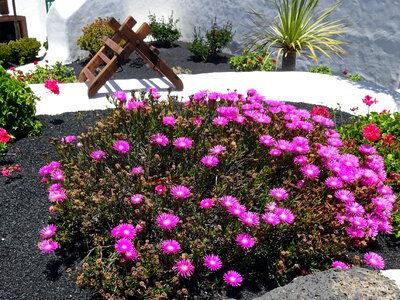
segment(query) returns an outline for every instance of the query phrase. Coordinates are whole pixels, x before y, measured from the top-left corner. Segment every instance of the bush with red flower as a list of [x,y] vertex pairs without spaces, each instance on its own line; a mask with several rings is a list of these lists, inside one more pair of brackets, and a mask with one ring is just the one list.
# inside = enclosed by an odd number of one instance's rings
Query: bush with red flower
[[270,58],[270,54],[264,50],[260,45],[255,52],[248,49],[244,49],[242,56],[232,56],[229,61],[230,67],[236,71],[271,71],[276,70],[276,65],[277,61]]
[[[280,101],[268,100],[252,89],[243,95],[235,92],[219,93],[198,92],[184,103],[171,96],[163,101],[154,90],[146,94],[134,93],[126,97],[110,97],[117,107],[109,118],[79,137],[81,144],[55,142],[61,160],[42,167],[39,171],[47,185],[51,207],[50,228],[42,228],[41,252],[75,251],[80,244],[82,263],[75,269],[79,286],[95,288],[105,299],[183,298],[197,291],[246,285],[259,275],[285,283],[297,275],[333,266],[344,267],[357,263],[348,253],[354,247],[362,248],[379,234],[392,231],[390,217],[396,197],[385,183],[386,176],[382,156],[371,154],[372,148],[364,145],[354,154],[346,153],[340,134],[333,129],[334,123],[321,107],[312,113]],[[375,254],[368,254],[364,261],[378,268],[382,266]],[[201,123],[192,122],[201,118]],[[131,102],[142,104],[132,106]]]

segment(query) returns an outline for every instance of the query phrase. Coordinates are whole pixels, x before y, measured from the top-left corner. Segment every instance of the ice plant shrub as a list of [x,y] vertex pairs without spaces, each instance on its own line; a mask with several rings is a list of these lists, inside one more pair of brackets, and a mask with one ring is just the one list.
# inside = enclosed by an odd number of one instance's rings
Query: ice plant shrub
[[325,65],[319,65],[315,67],[313,67],[308,69],[309,72],[316,73],[331,75],[332,75],[332,69],[329,67]]
[[[383,185],[384,170],[381,158],[360,153],[348,154],[339,144],[340,136],[333,128],[333,122],[321,107],[312,112],[278,101],[268,100],[252,89],[243,95],[235,92],[211,93],[204,91],[195,94],[183,103],[172,97],[162,100],[154,90],[147,94],[132,93],[133,101],[143,103],[135,108],[128,108],[128,101],[110,97],[117,107],[110,116],[79,137],[82,147],[69,143],[55,142],[60,159],[39,169],[49,190],[49,203],[53,208],[49,223],[57,226],[57,233],[50,238],[60,244],[60,249],[76,250],[76,244],[81,245],[82,267],[77,268],[77,282],[82,286],[95,288],[104,298],[135,299],[168,298],[183,298],[199,289],[230,287],[235,288],[248,284],[256,275],[286,281],[306,271],[330,268],[333,262],[342,261],[341,267],[356,263],[346,254],[353,246],[362,247],[380,232],[391,231],[390,219],[394,198],[391,190]],[[165,124],[165,118],[174,116],[174,125]],[[131,171],[139,166],[143,169],[138,175]],[[203,120],[200,124],[193,123],[194,117]],[[213,120],[224,118],[223,126]]]
[[17,139],[23,137],[37,134],[40,132],[41,126],[40,122],[36,120],[35,116],[36,110],[36,103],[39,99],[25,83],[13,78],[0,66],[0,127],[6,130],[11,135]]
[[172,11],[171,14],[166,21],[162,16],[158,21],[155,14],[148,16],[149,20],[149,26],[151,27],[151,31],[150,36],[154,39],[156,46],[161,47],[171,47],[174,42],[178,41],[181,36],[181,32],[177,26],[178,20],[174,20]]

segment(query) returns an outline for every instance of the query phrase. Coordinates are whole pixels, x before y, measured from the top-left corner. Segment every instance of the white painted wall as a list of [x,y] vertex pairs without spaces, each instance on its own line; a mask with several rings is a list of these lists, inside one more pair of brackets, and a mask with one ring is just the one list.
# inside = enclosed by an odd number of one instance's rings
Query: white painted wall
[[[28,36],[38,39],[41,42],[45,42],[47,34],[46,31],[46,9],[45,0],[15,0],[16,6],[16,11],[17,15],[24,16],[26,17],[27,26],[28,32]],[[13,15],[14,13],[12,4],[12,0],[8,0],[9,15]]]
[[[101,16],[113,16],[122,21],[130,14],[140,23],[148,20],[148,13],[154,13],[158,16],[169,16],[173,9],[174,17],[180,20],[178,25],[182,30],[182,41],[191,41],[194,26],[200,26],[206,29],[214,16],[218,16],[218,23],[222,24],[228,21],[232,21],[235,34],[235,43],[230,47],[234,52],[243,41],[241,35],[247,31],[244,25],[249,25],[248,18],[248,10],[252,7],[266,14],[272,20],[275,15],[272,3],[262,0],[198,0],[154,0],[150,1],[134,0],[76,0],[72,1],[55,0],[47,18],[47,32],[49,40],[49,57],[68,62],[75,60],[82,54],[76,45],[76,40],[81,34],[81,28]],[[339,8],[333,14],[334,19],[344,18],[348,27],[348,34],[343,38],[351,43],[345,46],[348,53],[343,60],[337,59],[333,62],[321,56],[321,63],[329,65],[336,71],[346,69],[353,73],[359,73],[366,79],[393,89],[400,89],[400,0],[345,0]],[[309,66],[316,64],[303,57],[298,62],[299,70],[304,70]],[[325,8],[337,0],[320,0],[320,7]]]

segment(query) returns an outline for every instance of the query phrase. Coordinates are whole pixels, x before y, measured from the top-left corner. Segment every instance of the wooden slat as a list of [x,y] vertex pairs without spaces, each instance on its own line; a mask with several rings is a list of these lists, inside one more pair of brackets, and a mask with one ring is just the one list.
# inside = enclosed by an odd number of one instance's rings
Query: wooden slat
[[121,55],[123,53],[124,49],[111,39],[109,38],[108,38],[103,39],[103,40],[106,46],[107,46],[111,49],[116,53],[119,55]]
[[99,57],[103,60],[101,61],[104,61],[106,64],[110,62],[110,60],[107,56],[107,55],[102,52],[98,52]]
[[110,60],[110,63],[105,66],[96,77],[95,79],[89,87],[88,91],[88,95],[89,97],[93,97],[97,92],[117,70],[118,69],[118,65],[117,61],[119,57],[115,56]]
[[95,78],[95,76],[89,69],[85,68],[84,67],[83,71],[86,77],[91,83],[94,82]]

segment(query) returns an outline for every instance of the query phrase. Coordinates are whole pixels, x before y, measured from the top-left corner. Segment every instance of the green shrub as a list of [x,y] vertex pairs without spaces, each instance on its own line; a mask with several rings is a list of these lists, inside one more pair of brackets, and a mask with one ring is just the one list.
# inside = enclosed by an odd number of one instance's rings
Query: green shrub
[[[322,108],[314,109],[312,119],[309,112],[278,101],[267,100],[252,89],[245,96],[235,92],[221,93],[198,92],[183,104],[176,96],[163,101],[153,88],[148,94],[132,93],[132,101],[124,92],[117,92],[112,99],[116,106],[110,117],[80,136],[55,142],[61,162],[52,162],[39,170],[46,177],[52,204],[50,222],[58,227],[55,235],[39,244],[42,252],[53,252],[60,245],[60,249],[69,249],[67,255],[75,255],[74,251],[82,250],[77,279],[78,285],[95,288],[105,299],[168,299],[185,298],[188,294],[225,287],[223,276],[229,270],[235,270],[243,275],[243,284],[262,276],[282,283],[302,273],[329,268],[333,260],[342,257],[348,262],[352,259],[345,255],[354,245],[361,248],[378,233],[367,226],[355,229],[354,208],[378,219],[376,210],[370,199],[378,195],[377,187],[364,178],[342,183],[344,189],[351,191],[358,205],[348,206],[343,197],[349,194],[344,191],[337,193],[332,182],[337,173],[337,165],[359,173],[368,158],[364,155],[350,156],[338,149],[326,145],[338,133],[328,128],[335,125]],[[214,272],[204,265],[205,255],[218,255],[222,262],[222,268]],[[186,271],[177,265],[182,258],[188,260]],[[168,240],[175,240],[181,245],[167,248]],[[378,220],[387,223],[387,218],[381,215]],[[180,219],[166,216],[162,213],[172,214]],[[245,241],[242,233],[250,234]]]
[[356,81],[360,81],[362,80],[362,76],[359,74],[348,74],[346,77],[351,80]]
[[233,37],[232,28],[232,24],[229,22],[221,27],[217,23],[216,17],[211,23],[211,29],[207,30],[204,37],[201,35],[200,30],[195,27],[193,35],[193,41],[189,44],[189,49],[194,55],[194,56],[202,59],[206,61],[211,58],[215,58],[220,53],[221,49],[225,47],[232,41]]
[[262,47],[257,48],[258,51],[250,51],[247,47],[241,56],[234,56],[230,58],[229,62],[231,68],[237,71],[271,71],[276,69],[276,60],[270,58],[270,54],[262,49]]
[[100,49],[104,45],[103,38],[107,37],[111,37],[114,33],[113,29],[108,25],[109,16],[106,18],[98,18],[92,23],[86,26],[82,29],[82,33],[81,37],[77,41],[77,45],[83,50],[90,51],[91,55],[95,55]]
[[16,41],[10,41],[8,44],[10,48],[11,52],[11,61],[17,64],[22,65],[26,63],[29,63],[34,61],[38,54],[41,46],[40,42],[33,38],[22,38]]
[[40,133],[41,127],[41,123],[35,119],[36,107],[36,103],[39,99],[32,91],[29,86],[22,81],[13,78],[0,66],[0,128],[6,129],[9,134],[17,138],[33,135]]
[[2,66],[6,67],[6,64],[9,60],[10,62],[11,54],[11,50],[7,43],[0,43],[0,66]]
[[320,65],[309,69],[309,72],[316,73],[331,75],[332,73],[332,69],[329,67],[324,65]]
[[155,14],[148,16],[149,20],[149,24],[151,28],[151,35],[157,44],[157,46],[164,47],[171,47],[174,42],[178,41],[181,36],[181,32],[177,27],[178,20],[174,20],[173,15],[173,11],[166,22],[163,16],[158,21]]
[[[364,116],[359,116],[357,121],[352,124],[340,127],[338,130],[345,139],[346,137],[346,146],[349,151],[357,152],[358,147],[364,144],[370,144],[376,149],[376,153],[383,157],[387,173],[387,178],[386,182],[391,186],[394,192],[398,195],[400,195],[400,113],[396,112],[392,114],[385,112],[382,113],[372,112]],[[374,141],[367,140],[363,135],[363,129],[369,124],[375,124],[379,129],[379,137]],[[393,231],[398,239],[400,236],[400,212],[393,213],[394,227]],[[398,206],[400,207],[400,202],[398,202]]]
[[56,62],[54,65],[50,66],[47,64],[43,67],[37,64],[35,67],[35,69],[24,74],[23,78],[27,83],[34,84],[45,83],[46,80],[55,80],[60,83],[68,83],[75,82],[76,78],[74,70],[72,67],[68,67],[64,65],[60,62]]

